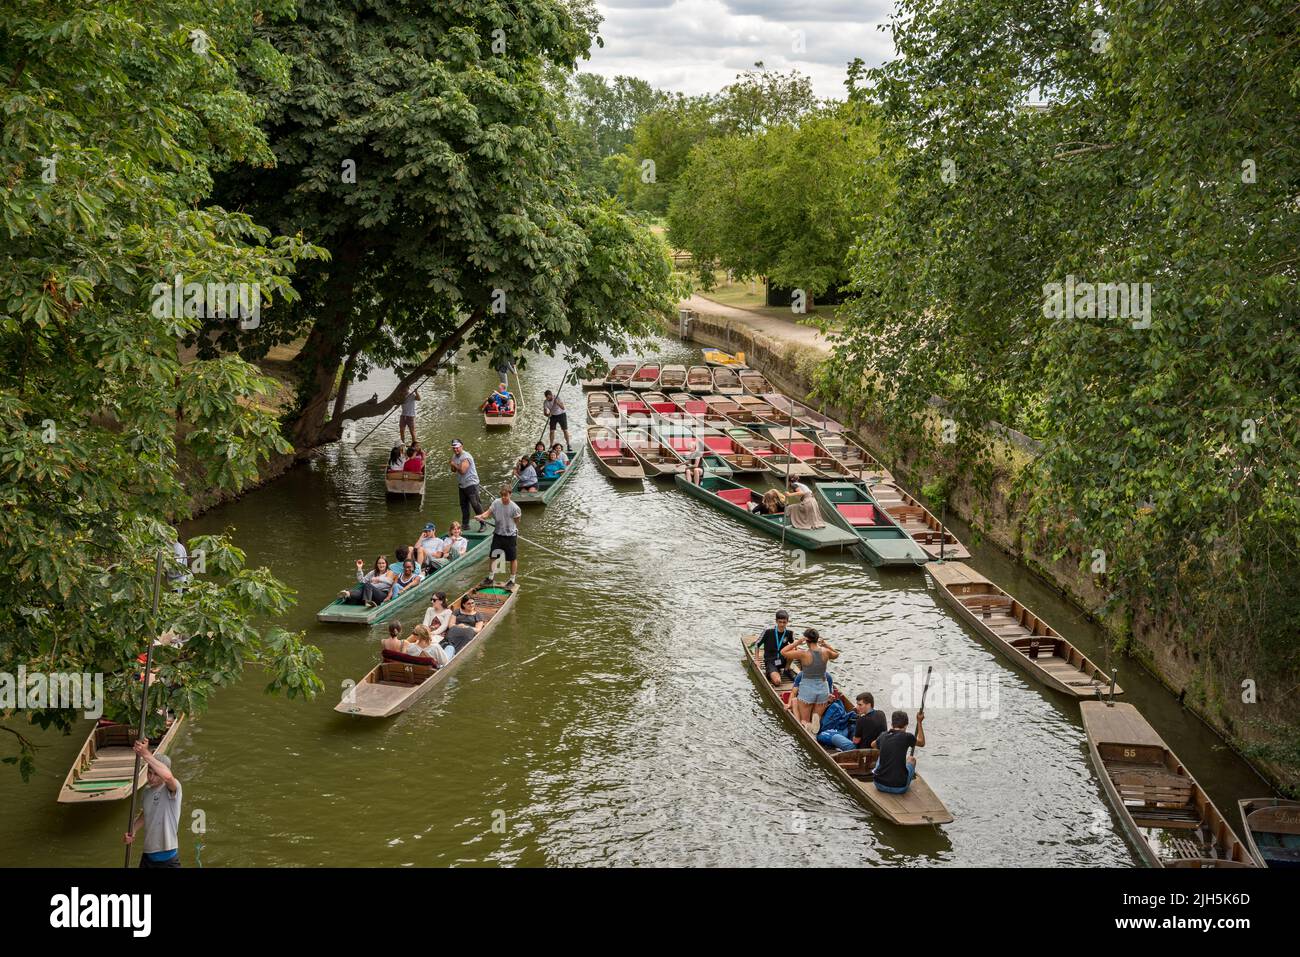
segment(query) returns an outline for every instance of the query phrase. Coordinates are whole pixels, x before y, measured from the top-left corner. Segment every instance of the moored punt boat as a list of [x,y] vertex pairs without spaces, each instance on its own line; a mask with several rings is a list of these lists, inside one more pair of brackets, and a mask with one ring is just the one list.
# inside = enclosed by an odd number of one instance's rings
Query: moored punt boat
[[705,400],[710,412],[717,416],[723,417],[731,424],[754,428],[764,426],[764,420],[731,399],[726,397],[710,397]]
[[[138,776],[132,781],[136,758],[132,747],[137,738],[137,727],[101,719],[93,727],[66,776],[57,799],[59,803],[105,802],[127,798],[146,783],[147,765],[141,760]],[[170,749],[185,718],[183,713],[170,718],[161,738],[150,741],[152,753],[161,757]]]
[[817,428],[821,431],[839,433],[847,432],[848,428],[841,423],[828,417],[805,403],[794,400],[778,392],[765,392],[760,396],[779,410],[786,412],[806,425]]
[[927,555],[872,501],[869,494],[861,485],[849,482],[824,482],[814,485],[814,493],[832,519],[839,527],[852,533],[858,539],[856,551],[874,566],[909,566],[924,563]]
[[684,388],[687,380],[687,368],[682,365],[664,365],[661,371],[658,384],[661,389],[670,391]]
[[688,392],[701,395],[708,394],[714,391],[713,375],[708,365],[696,365],[690,367],[687,371],[686,387]]
[[684,470],[684,460],[663,442],[651,429],[644,428],[622,429],[620,436],[627,447],[640,463],[646,476],[652,478],[668,478]]
[[[693,431],[684,429],[678,425],[660,422],[653,427],[652,433],[666,449],[678,458],[681,465],[680,471],[684,471],[687,464],[686,456],[694,451],[697,439]],[[710,451],[701,456],[703,471],[729,478],[734,474],[728,462],[722,456]]]
[[848,468],[841,463],[805,431],[785,428],[768,428],[764,432],[773,442],[810,468],[814,476],[820,479],[840,480],[854,478]]
[[492,534],[488,532],[461,532],[467,542],[466,553],[423,577],[417,586],[405,589],[396,597],[371,607],[363,605],[347,604],[343,598],[337,598],[317,612],[316,619],[322,622],[368,625],[387,620],[399,612],[424,603],[437,590],[437,586],[451,578],[465,568],[474,564],[487,556],[490,546]]
[[800,425],[789,414],[778,409],[764,400],[754,395],[742,395],[734,397],[734,401],[743,408],[755,414],[766,423],[773,426],[788,427],[796,427]]
[[524,492],[518,490],[519,482],[515,480],[512,500],[522,506],[539,504],[547,505],[559,494],[582,459],[586,446],[580,444],[570,457],[566,468],[555,479],[544,479],[539,476],[536,492]]
[[633,375],[638,368],[638,364],[634,362],[617,362],[611,366],[604,383],[607,388],[612,389],[627,388]]
[[426,471],[415,472],[402,470],[388,470],[385,466],[385,476],[386,494],[390,496],[417,496],[423,499],[425,493]]
[[1262,867],[1293,869],[1300,869],[1300,801],[1269,797],[1239,800],[1239,806],[1248,850],[1256,864]]
[[751,369],[742,369],[737,372],[743,391],[755,396],[774,391],[771,384],[761,373]]
[[672,397],[684,414],[697,424],[705,425],[716,429],[724,429],[730,427],[731,423],[724,415],[710,411],[705,398],[675,393]]
[[644,478],[644,470],[640,462],[614,430],[600,426],[592,426],[587,429],[587,443],[591,449],[593,460],[599,469],[611,478],[619,480],[640,480]]
[[580,388],[584,390],[597,389],[604,389],[612,367],[600,362],[594,362],[577,372]]
[[750,509],[761,500],[762,496],[752,489],[717,475],[706,473],[699,484],[688,483],[682,476],[675,476],[674,480],[678,488],[747,524],[779,539],[783,537],[788,546],[810,550],[851,546],[856,543],[856,536],[830,524],[818,529],[802,529],[793,527],[784,513],[772,515],[755,513]]
[[643,405],[643,400],[640,393],[632,391],[625,390],[614,393],[614,398],[617,405],[621,408],[627,406]]
[[380,662],[359,682],[348,690],[334,710],[349,715],[378,718],[388,717],[406,710],[441,684],[486,640],[512,606],[519,590],[519,585],[495,584],[488,586],[475,586],[451,606],[457,609],[466,596],[473,597],[477,611],[487,619],[482,629],[465,644],[444,667],[436,667],[432,660],[396,654],[384,651]]
[[725,396],[743,394],[743,389],[739,378],[734,370],[724,367],[717,367],[713,369],[714,389],[717,394]]
[[659,391],[648,391],[640,394],[640,398],[642,402],[652,405],[658,403],[667,403],[670,401],[669,397],[666,393]]
[[706,427],[701,427],[695,432],[708,451],[721,457],[734,474],[758,474],[770,471],[763,459],[742,446],[724,432]]
[[619,410],[613,398],[608,392],[600,391],[587,393],[587,421],[589,425],[598,424],[617,423],[619,416]]
[[748,671],[759,687],[765,699],[777,709],[785,722],[804,746],[811,750],[844,787],[872,811],[894,824],[906,826],[935,825],[950,823],[955,819],[920,774],[916,774],[906,793],[900,795],[878,791],[874,784],[871,772],[880,753],[874,749],[861,749],[840,753],[830,750],[816,739],[786,706],[790,695],[795,693],[792,679],[785,678],[780,687],[774,686],[763,672],[760,650],[752,646],[755,639],[742,640],[742,650]]
[[714,368],[721,367],[736,369],[745,367],[745,354],[741,352],[732,354],[716,350],[708,350],[703,353],[704,362],[709,366]]
[[1246,848],[1194,778],[1133,704],[1084,700],[1080,706],[1091,757],[1105,792],[1126,833],[1146,864],[1156,867],[1257,867]]
[[812,434],[828,453],[840,463],[852,478],[870,481],[893,481],[892,473],[868,451],[845,432],[833,432],[819,429]]
[[657,385],[661,372],[661,366],[657,363],[644,363],[634,373],[629,383],[630,388],[641,391],[653,389]]
[[[946,601],[969,626],[1013,664],[1049,688],[1076,699],[1096,698],[1110,691],[1110,676],[1040,618],[997,586],[962,562],[927,562],[925,569]],[[1120,694],[1123,690],[1116,684],[1113,693]]]
[[970,558],[970,553],[951,531],[942,526],[937,518],[915,498],[892,482],[868,483],[872,497],[890,516],[932,559],[945,559],[962,560]]
[[777,477],[789,476],[799,478],[809,477],[813,475],[813,470],[784,449],[761,434],[738,426],[731,426],[725,431],[735,442],[753,454],[761,458],[770,471]]

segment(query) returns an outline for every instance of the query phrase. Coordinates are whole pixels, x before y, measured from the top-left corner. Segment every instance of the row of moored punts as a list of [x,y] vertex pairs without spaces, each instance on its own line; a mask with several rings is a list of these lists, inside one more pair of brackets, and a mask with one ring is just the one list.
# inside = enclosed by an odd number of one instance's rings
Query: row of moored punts
[[[875,566],[923,567],[943,599],[982,640],[1038,684],[1080,703],[1090,753],[1108,799],[1144,862],[1161,867],[1300,866],[1300,802],[1271,798],[1244,800],[1240,809],[1248,840],[1242,842],[1185,767],[1134,706],[1113,700],[1124,691],[1107,672],[1022,603],[965,563],[970,551],[920,501],[897,484],[887,468],[849,434],[849,429],[813,408],[776,392],[762,375],[744,367],[743,358],[713,352],[708,365],[685,367],[649,362],[616,362],[605,375],[586,378],[588,441],[596,466],[615,480],[672,479],[677,488],[741,522],[804,550],[848,548]],[[905,795],[886,794],[870,786],[874,757],[868,748],[841,753],[819,742],[786,706],[792,687],[771,685],[749,639],[744,644],[745,661],[756,682],[805,744],[850,791],[881,817],[899,825],[940,825],[953,819],[941,800],[919,776]],[[750,476],[810,483],[827,524],[819,529],[793,528],[782,514],[766,514],[754,509],[763,494],[741,482]],[[687,464],[700,445],[706,452],[702,479],[687,479]]]

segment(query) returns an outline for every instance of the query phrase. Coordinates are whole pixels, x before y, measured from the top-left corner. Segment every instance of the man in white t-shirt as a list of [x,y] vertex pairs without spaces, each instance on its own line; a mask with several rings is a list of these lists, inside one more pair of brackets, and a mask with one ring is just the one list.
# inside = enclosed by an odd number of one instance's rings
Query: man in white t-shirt
[[419,399],[418,389],[404,392],[402,403],[402,409],[399,420],[399,441],[405,435],[405,431],[409,428],[410,434],[410,444],[414,445],[416,441],[415,421],[416,405]]
[[567,426],[567,410],[561,398],[550,390],[546,390],[544,394],[543,413],[548,419],[551,445],[555,445],[555,435],[557,427],[562,430],[565,440],[566,451],[572,454],[572,445]]
[[449,562],[462,556],[466,553],[468,546],[468,541],[461,533],[461,526],[459,522],[452,521],[448,535],[437,542],[426,555],[426,566],[432,569],[441,567]]
[[140,739],[134,745],[134,752],[140,756],[147,766],[146,787],[142,790],[141,809],[130,830],[124,836],[124,843],[132,845],[142,828],[144,833],[141,847],[140,868],[180,868],[178,840],[182,795],[181,784],[171,772],[169,756],[155,756],[149,749],[147,739]]
[[499,490],[499,498],[494,500],[485,511],[475,517],[482,521],[490,517],[494,520],[495,525],[491,546],[492,566],[482,585],[491,585],[494,579],[493,574],[495,563],[499,555],[510,562],[510,577],[506,585],[515,586],[518,567],[517,552],[518,530],[518,521],[522,514],[519,505],[511,500],[512,485],[502,484]]

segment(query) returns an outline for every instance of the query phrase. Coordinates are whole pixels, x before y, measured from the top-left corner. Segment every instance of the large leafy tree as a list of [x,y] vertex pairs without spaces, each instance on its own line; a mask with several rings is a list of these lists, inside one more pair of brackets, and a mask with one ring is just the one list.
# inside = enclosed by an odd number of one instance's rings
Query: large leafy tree
[[[367,0],[320,0],[290,16],[267,15],[258,34],[290,59],[290,83],[286,89],[250,72],[247,86],[264,107],[276,165],[263,170],[234,169],[224,180],[222,196],[280,233],[304,233],[330,250],[330,261],[300,273],[301,301],[273,313],[257,330],[213,329],[205,348],[237,348],[254,357],[274,343],[305,337],[300,359],[302,388],[288,432],[299,454],[340,437],[346,422],[386,411],[399,401],[403,387],[434,371],[460,345],[500,360],[564,347],[580,361],[649,328],[651,314],[671,306],[670,271],[665,249],[654,235],[579,189],[550,74],[587,53],[595,21],[586,5],[555,0]],[[374,365],[397,366],[404,375],[393,393],[349,405],[347,386]]]
[[[237,356],[193,361],[177,344],[200,326],[197,316],[157,308],[154,286],[182,274],[186,281],[259,283],[264,309],[282,308],[295,262],[316,251],[294,238],[274,237],[247,217],[205,204],[214,173],[235,163],[271,160],[253,102],[236,88],[232,50],[243,51],[246,68],[273,79],[282,69],[273,49],[246,40],[257,11],[290,7],[242,0],[54,0],[39,2],[0,2],[0,177],[0,446],[0,671],[104,673],[108,715],[125,719],[133,707],[135,658],[159,631],[149,613],[155,554],[173,540],[167,519],[185,513],[194,487],[235,489],[256,474],[258,462],[284,447],[276,418],[262,404],[271,384]],[[315,649],[280,631],[261,632],[251,622],[284,609],[291,598],[267,571],[244,568],[242,555],[220,538],[191,543],[204,554],[204,572],[183,595],[168,589],[161,619],[190,640],[161,652],[153,705],[195,713],[215,688],[236,679],[248,661],[271,669],[273,685],[295,693],[315,690]],[[34,757],[24,723],[69,729],[80,715],[72,709],[39,706],[0,712],[0,729],[13,735],[25,771]]]
[[617,195],[620,179],[618,164],[612,160],[629,146],[637,123],[669,99],[668,94],[655,89],[646,81],[635,77],[617,76],[610,80],[599,74],[581,72],[564,76],[566,116],[578,174],[584,189],[595,189],[610,197]]
[[[892,25],[897,59],[860,75],[862,95],[881,106],[899,187],[886,214],[864,238],[853,270],[860,292],[828,381],[842,398],[890,407],[897,432],[938,393],[960,427],[958,449],[978,459],[992,418],[1040,438],[1044,450],[1021,476],[1027,504],[1025,532],[1039,546],[1092,564],[1105,552],[1104,587],[1128,620],[1174,622],[1186,655],[1200,663],[1192,698],[1226,727],[1244,728],[1258,712],[1241,704],[1241,681],[1255,680],[1274,709],[1300,673],[1300,452],[1296,445],[1300,367],[1296,249],[1300,247],[1300,110],[1296,110],[1300,61],[1293,2],[1162,4],[1123,0],[1098,7],[1057,0],[904,0]],[[1052,305],[1052,283],[1150,284],[1149,314]],[[1294,769],[1300,766],[1294,724],[1289,731],[1251,729],[1257,755]]]
[[846,281],[848,252],[860,230],[861,215],[875,215],[887,201],[889,190],[887,165],[881,161],[875,118],[867,107],[854,103],[829,105],[803,116],[798,125],[781,124],[747,134],[738,133],[713,139],[694,149],[675,187],[668,216],[668,238],[674,247],[690,251],[701,281],[707,289],[717,268],[741,277],[762,276],[781,286],[802,289],[813,298]]

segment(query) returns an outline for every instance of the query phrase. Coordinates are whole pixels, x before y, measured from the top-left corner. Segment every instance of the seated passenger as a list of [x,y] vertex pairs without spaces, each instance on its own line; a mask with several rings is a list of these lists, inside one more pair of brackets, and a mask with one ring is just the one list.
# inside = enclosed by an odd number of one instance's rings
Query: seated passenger
[[413,547],[414,551],[414,559],[427,569],[429,565],[429,560],[437,550],[441,540],[436,533],[435,523],[426,523],[417,541]]
[[897,794],[906,793],[915,776],[916,757],[907,753],[910,747],[925,747],[925,738],[923,727],[923,709],[917,713],[917,731],[915,735],[907,731],[908,715],[899,709],[891,715],[891,727],[877,737],[876,744],[879,755],[873,774],[875,787],[882,792]]
[[439,568],[451,561],[464,555],[468,547],[468,541],[461,533],[461,524],[457,521],[453,521],[450,527],[448,536],[441,540],[427,560],[427,566],[434,569]]
[[412,444],[408,449],[406,453],[406,460],[403,465],[402,469],[409,472],[420,473],[424,472],[424,452],[418,444]]
[[761,500],[754,508],[755,514],[766,515],[776,515],[783,514],[785,508],[783,499],[780,492],[774,489],[770,489],[763,496]]
[[566,468],[569,463],[569,459],[563,447],[560,443],[554,443],[549,451],[554,454]]
[[530,456],[532,464],[539,474],[545,466],[548,460],[548,453],[544,442],[539,440],[535,445],[534,450]]
[[340,591],[339,595],[347,604],[373,606],[387,599],[395,577],[386,557],[381,555],[377,558],[371,572],[364,572],[362,559],[355,560],[357,584],[353,589]]
[[484,410],[491,409],[505,413],[513,412],[514,406],[514,400],[505,383],[500,383],[497,388],[488,398],[484,404]]
[[388,624],[388,636],[382,640],[381,645],[384,650],[402,653],[406,643],[401,637],[402,631],[402,626],[400,622],[395,621]]
[[453,656],[480,632],[487,619],[477,611],[474,598],[468,595],[462,599],[460,610],[453,612],[452,623],[448,628],[442,644],[448,651],[449,656]]
[[541,478],[547,480],[553,480],[557,478],[562,474],[566,467],[566,463],[561,458],[562,454],[555,449],[552,449],[549,454],[548,461],[543,470]]
[[435,639],[441,640],[451,623],[453,613],[449,607],[446,592],[439,591],[434,594],[424,616],[423,623],[431,632]]
[[395,445],[391,451],[387,469],[390,471],[400,471],[403,469],[406,459],[404,451],[401,445]]
[[874,709],[874,698],[871,693],[865,692],[857,695],[855,711],[855,729],[852,736],[856,749],[868,749],[874,747],[877,739],[886,729],[886,722],[883,712]]
[[515,468],[515,473],[518,479],[518,491],[525,492],[536,492],[538,487],[538,473],[529,456],[519,458]]
[[387,599],[389,601],[394,600],[405,590],[417,586],[422,578],[422,574],[413,557],[408,557],[402,563],[402,572],[396,576]]
[[816,736],[819,743],[830,745],[841,751],[855,750],[855,744],[848,735],[857,714],[849,711],[837,696],[828,706],[822,714],[819,729]]

